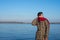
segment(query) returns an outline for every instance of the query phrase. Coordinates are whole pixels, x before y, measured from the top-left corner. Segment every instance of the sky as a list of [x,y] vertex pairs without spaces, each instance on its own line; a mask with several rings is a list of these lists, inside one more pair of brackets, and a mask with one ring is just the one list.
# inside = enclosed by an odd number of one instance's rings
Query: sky
[[37,17],[37,13],[39,12],[43,12],[44,16],[45,17],[51,22],[60,22],[60,0],[0,0],[0,21],[19,21],[30,22],[35,18]]

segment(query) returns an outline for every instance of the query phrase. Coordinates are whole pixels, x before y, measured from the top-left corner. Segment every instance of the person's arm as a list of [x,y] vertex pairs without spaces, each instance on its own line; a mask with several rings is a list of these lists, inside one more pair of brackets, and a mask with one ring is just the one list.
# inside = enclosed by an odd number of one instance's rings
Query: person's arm
[[48,38],[49,31],[50,25],[49,21],[47,19],[45,22],[45,28],[46,26],[45,31],[45,37]]
[[33,27],[34,26],[37,26],[37,18],[35,18],[32,22]]

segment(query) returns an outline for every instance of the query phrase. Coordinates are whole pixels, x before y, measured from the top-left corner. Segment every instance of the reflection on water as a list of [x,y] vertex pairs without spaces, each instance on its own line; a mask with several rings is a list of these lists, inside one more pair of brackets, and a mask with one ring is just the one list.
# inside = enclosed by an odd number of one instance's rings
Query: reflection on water
[[[0,40],[35,40],[35,36],[37,28],[36,26],[32,26],[31,24],[0,24]],[[59,38],[60,34],[60,30],[59,32],[60,26],[60,24],[51,24],[50,27],[49,40],[60,40],[60,36]]]

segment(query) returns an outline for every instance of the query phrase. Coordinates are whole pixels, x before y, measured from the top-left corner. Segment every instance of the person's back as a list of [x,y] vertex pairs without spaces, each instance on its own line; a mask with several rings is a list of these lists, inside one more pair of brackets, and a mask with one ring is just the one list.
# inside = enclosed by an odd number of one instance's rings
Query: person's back
[[44,39],[48,40],[48,36],[49,28],[49,21],[45,18],[43,16],[42,12],[39,12],[38,15],[38,17],[32,21],[32,25],[36,25],[37,26],[36,39],[37,40],[46,40]]

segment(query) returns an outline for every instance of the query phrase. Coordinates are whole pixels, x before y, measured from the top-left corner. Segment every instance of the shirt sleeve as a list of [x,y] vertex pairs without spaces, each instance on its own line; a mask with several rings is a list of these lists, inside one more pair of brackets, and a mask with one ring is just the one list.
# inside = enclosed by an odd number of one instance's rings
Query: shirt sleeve
[[37,26],[37,18],[35,18],[32,22],[33,27],[34,26]]
[[50,25],[48,20],[46,20],[45,23],[45,28],[46,26],[45,31],[45,36],[47,36],[48,37]]

